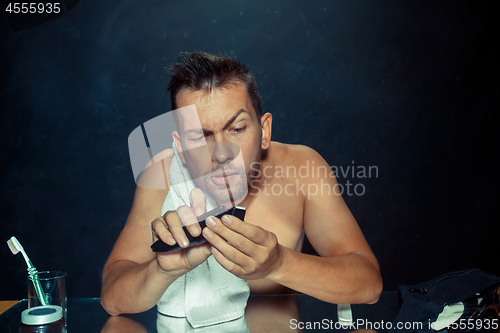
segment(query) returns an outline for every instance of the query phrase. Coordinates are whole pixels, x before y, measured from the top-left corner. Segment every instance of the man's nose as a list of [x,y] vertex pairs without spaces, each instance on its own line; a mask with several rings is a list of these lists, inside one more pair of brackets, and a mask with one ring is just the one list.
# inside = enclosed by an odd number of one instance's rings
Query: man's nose
[[220,165],[224,165],[231,162],[235,157],[235,150],[233,146],[238,146],[234,144],[227,142],[211,142],[210,145],[212,156],[212,161],[216,164]]

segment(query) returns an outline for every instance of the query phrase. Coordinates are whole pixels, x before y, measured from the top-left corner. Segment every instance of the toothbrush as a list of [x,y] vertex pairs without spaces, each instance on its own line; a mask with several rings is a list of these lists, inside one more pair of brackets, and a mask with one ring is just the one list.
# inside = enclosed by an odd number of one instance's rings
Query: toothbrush
[[27,264],[28,268],[28,272],[35,286],[35,290],[42,305],[49,305],[39,280],[38,273],[36,269],[28,257],[22,246],[18,240],[14,236],[9,240],[7,241],[8,247],[15,256],[19,252],[21,252]]

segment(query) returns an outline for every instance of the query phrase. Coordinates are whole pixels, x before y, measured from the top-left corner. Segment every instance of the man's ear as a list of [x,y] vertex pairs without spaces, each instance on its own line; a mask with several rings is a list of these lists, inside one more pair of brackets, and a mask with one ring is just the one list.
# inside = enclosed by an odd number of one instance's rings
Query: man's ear
[[272,126],[272,114],[270,113],[265,113],[261,118],[262,139],[261,147],[264,151],[270,147],[271,140]]
[[173,131],[175,132],[172,132],[172,135],[174,143],[176,146],[182,160],[183,164],[187,164],[186,161],[184,154],[184,152],[180,135],[177,131]]

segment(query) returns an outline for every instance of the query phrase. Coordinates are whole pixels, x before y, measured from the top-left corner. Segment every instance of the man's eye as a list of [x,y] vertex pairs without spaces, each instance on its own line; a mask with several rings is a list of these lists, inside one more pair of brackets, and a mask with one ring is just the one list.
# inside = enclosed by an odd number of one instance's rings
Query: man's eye
[[195,138],[190,139],[193,141],[200,141],[204,139],[205,137],[203,134],[202,136]]
[[243,128],[236,128],[232,130],[234,133],[239,133],[243,131],[246,127],[241,127]]

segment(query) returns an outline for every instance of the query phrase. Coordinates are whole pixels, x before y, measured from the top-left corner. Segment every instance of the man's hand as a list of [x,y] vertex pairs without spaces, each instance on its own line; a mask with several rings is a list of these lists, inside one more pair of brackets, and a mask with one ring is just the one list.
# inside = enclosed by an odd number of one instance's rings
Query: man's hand
[[212,246],[212,252],[216,260],[227,270],[239,277],[247,280],[251,280],[265,278],[271,278],[274,272],[280,267],[282,259],[281,252],[281,247],[278,242],[275,234],[257,226],[242,221],[236,217],[228,215],[224,215],[221,220],[211,217],[206,220],[207,227],[203,231],[204,236]]
[[191,191],[190,195],[191,207],[185,206],[181,206],[175,211],[168,211],[163,217],[159,217],[154,220],[151,225],[154,239],[160,239],[167,244],[172,245],[179,244],[182,249],[167,253],[156,253],[159,266],[164,271],[170,271],[180,269],[189,271],[203,262],[211,255],[210,244],[206,243],[196,245],[188,248],[189,242],[181,226],[186,226],[191,235],[195,237],[201,235],[201,228],[196,218],[206,212],[206,199],[205,195],[201,189],[196,188]]

